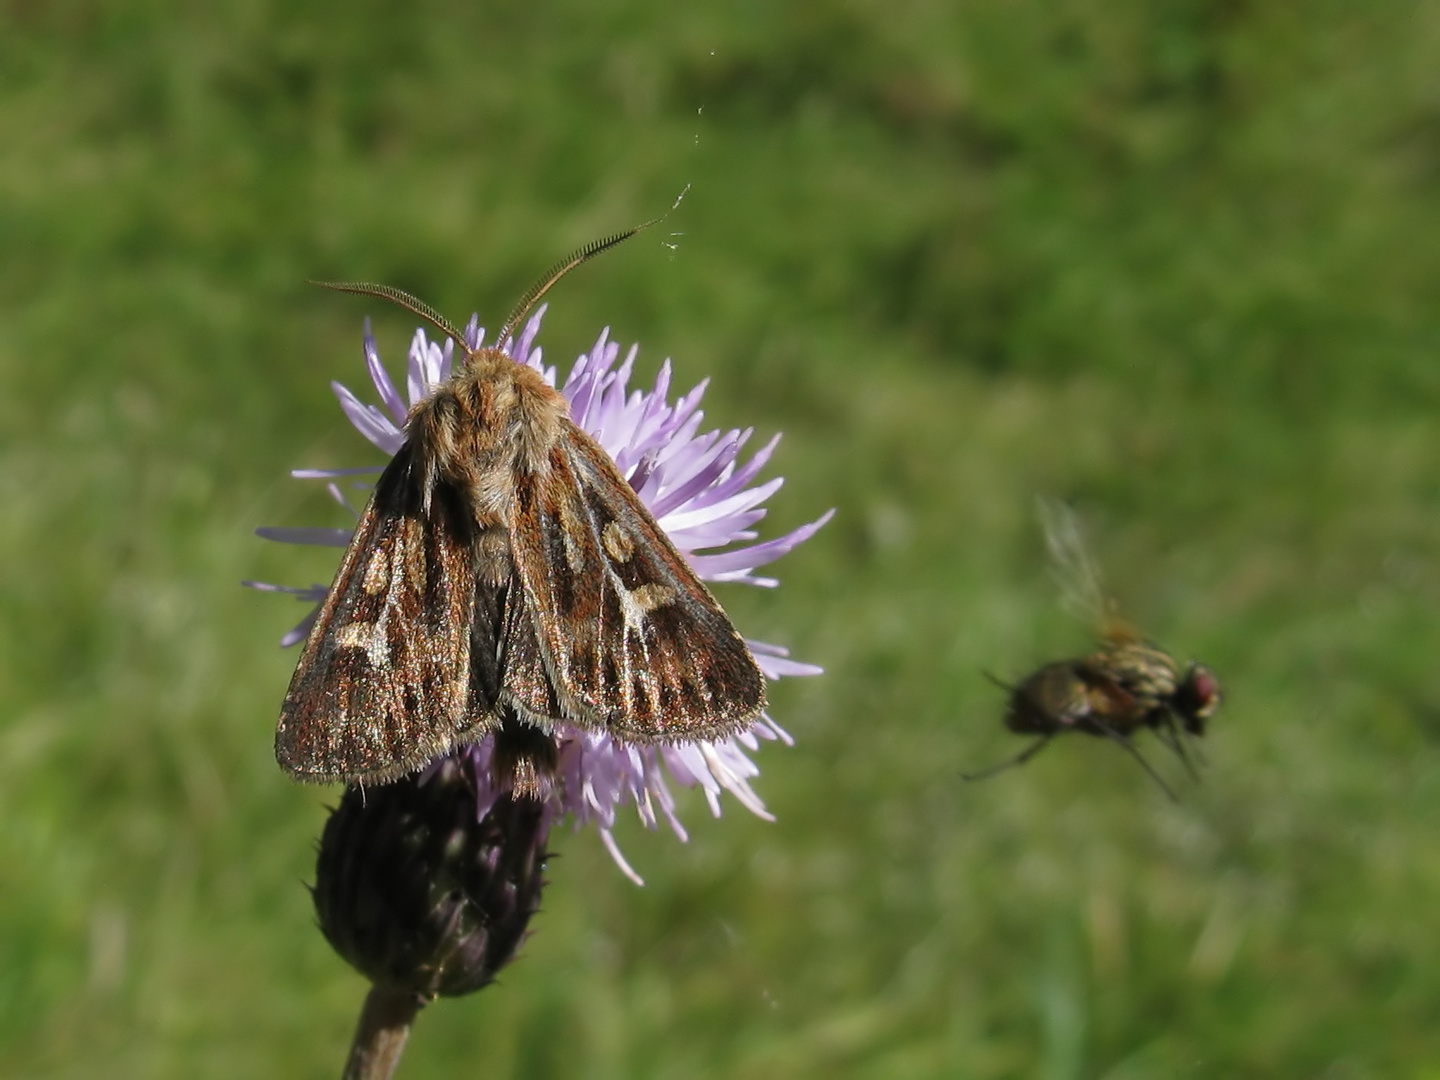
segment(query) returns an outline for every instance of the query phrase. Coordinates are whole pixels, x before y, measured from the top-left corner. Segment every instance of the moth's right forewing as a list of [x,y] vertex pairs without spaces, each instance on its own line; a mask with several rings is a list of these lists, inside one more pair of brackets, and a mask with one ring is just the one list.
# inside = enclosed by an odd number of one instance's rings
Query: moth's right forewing
[[471,659],[476,586],[466,506],[453,489],[436,483],[425,498],[413,448],[407,444],[381,476],[306,642],[283,705],[276,737],[277,760],[294,777],[315,782],[366,780],[382,784],[417,769],[461,743],[477,737],[494,722],[483,686],[494,674],[473,669],[486,658]]
[[502,698],[525,718],[549,715],[632,742],[649,743],[724,738],[745,730],[766,706],[764,677],[733,624],[595,440],[567,421],[564,435],[551,449],[544,477],[518,476],[511,539],[516,576],[507,626]]

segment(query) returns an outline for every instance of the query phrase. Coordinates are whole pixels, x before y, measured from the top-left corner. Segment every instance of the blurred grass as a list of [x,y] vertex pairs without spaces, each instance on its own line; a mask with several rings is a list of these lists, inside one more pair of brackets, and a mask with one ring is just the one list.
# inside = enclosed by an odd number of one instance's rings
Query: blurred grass
[[[743,628],[829,670],[776,688],[773,709],[799,745],[763,753],[760,787],[779,824],[686,801],[689,846],[628,826],[619,840],[649,883],[638,891],[613,870],[594,835],[562,836],[538,930],[500,987],[426,1011],[401,1070],[404,1076],[1432,1077],[1440,1073],[1440,846],[1440,537],[1440,13],[1430,4],[1268,6],[1225,0],[665,5],[374,3],[6,3],[0,7],[0,930],[0,1074],[15,1076],[304,1076],[336,1073],[364,988],[315,933],[305,889],[327,793],[293,787],[271,761],[271,726],[294,657],[272,647],[299,609],[236,588],[238,579],[327,580],[334,557],[259,543],[254,525],[318,523],[329,511],[287,468],[364,460],[324,381],[359,382],[361,302],[309,290],[305,278],[381,279],[493,324],[540,270],[573,246],[648,217],[693,185],[672,222],[679,249],[642,239],[573,277],[554,295],[543,342],[563,362],[607,324],[653,368],[673,355],[681,386],[711,374],[710,418],[785,433],[772,534],[838,506],[834,523],[778,567],[784,587],[722,596]],[[1230,695],[1206,746],[1212,767],[1174,806],[1115,748],[1076,739],[1002,779],[964,787],[956,774],[1014,751],[988,670],[1007,678],[1086,646],[1086,631],[1060,613],[1031,511],[1037,490],[1074,500],[1125,609],[1162,642],[1217,669]],[[400,356],[410,323],[376,310],[383,352]]]

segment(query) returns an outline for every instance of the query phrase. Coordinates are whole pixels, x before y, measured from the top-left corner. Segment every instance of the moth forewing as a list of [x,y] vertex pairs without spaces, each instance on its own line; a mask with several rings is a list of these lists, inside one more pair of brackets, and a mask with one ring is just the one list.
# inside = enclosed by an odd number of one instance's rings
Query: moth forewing
[[421,478],[433,466],[423,447],[408,441],[383,473],[367,505],[303,649],[282,707],[276,737],[276,756],[283,768],[301,780],[388,782],[417,769],[463,742],[474,740],[497,723],[489,710],[497,674],[486,668],[485,649],[476,649],[472,633],[477,594],[468,512],[447,485],[436,485],[432,495]]
[[520,593],[528,614],[502,668],[506,699],[523,713],[542,713],[558,704],[566,720],[630,741],[650,743],[730,736],[748,727],[766,706],[764,679],[746,645],[715,600],[603,450],[588,434],[566,420],[543,472],[518,482],[511,542]]

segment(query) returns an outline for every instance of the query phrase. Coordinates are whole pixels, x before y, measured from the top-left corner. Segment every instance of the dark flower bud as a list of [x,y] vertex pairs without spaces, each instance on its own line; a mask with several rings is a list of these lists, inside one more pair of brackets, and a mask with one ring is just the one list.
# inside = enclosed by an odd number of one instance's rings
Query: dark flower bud
[[380,989],[412,995],[420,1004],[436,996],[461,996],[487,985],[513,956],[540,901],[548,824],[540,801],[501,797],[477,820],[474,777],[453,759],[445,758],[423,775],[372,788],[349,787],[325,826],[318,857],[314,899],[322,931],[336,951]]

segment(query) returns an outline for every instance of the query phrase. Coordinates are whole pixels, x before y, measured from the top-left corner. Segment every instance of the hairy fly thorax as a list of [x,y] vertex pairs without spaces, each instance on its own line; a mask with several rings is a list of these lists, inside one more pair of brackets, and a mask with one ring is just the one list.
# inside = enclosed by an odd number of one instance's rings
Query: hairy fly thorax
[[1171,656],[1153,645],[1120,632],[1111,632],[1107,646],[1090,659],[1091,664],[1108,672],[1113,679],[1144,700],[1164,701],[1173,698],[1182,680],[1181,668]]
[[517,362],[499,349],[479,349],[467,355],[463,370],[413,407],[406,423],[407,440],[414,446],[422,470],[427,514],[435,482],[446,482],[468,496],[478,526],[508,526],[513,516],[516,474],[540,478],[548,468],[550,451],[560,437],[569,412],[567,401],[534,368]]

